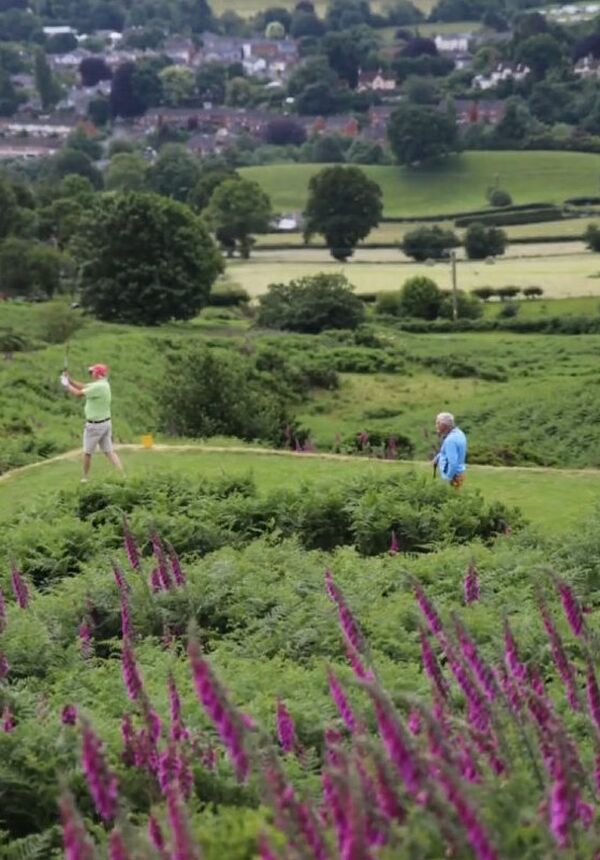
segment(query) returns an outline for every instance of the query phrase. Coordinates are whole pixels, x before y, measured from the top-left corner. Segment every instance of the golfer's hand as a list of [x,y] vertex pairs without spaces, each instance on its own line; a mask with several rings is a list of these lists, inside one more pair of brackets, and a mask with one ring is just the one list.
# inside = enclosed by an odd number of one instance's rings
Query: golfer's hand
[[68,374],[63,372],[60,377],[60,381],[61,385],[65,388],[68,388],[69,384],[69,379]]

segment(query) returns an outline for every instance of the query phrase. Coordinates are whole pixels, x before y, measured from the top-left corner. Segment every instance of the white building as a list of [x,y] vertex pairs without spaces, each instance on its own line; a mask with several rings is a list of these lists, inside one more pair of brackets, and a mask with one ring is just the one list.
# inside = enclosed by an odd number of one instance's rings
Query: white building
[[459,52],[464,53],[468,52],[469,46],[472,39],[472,34],[468,33],[457,33],[453,34],[439,34],[435,36],[434,41],[437,49],[439,53],[450,52]]
[[475,89],[486,90],[494,88],[503,81],[510,80],[520,81],[530,74],[530,68],[524,65],[519,64],[515,66],[501,63],[488,75],[479,74],[473,78],[472,85]]

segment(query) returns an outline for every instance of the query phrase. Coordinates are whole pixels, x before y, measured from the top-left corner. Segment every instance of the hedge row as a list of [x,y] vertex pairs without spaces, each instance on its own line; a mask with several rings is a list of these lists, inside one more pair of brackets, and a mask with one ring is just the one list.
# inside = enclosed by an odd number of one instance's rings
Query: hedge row
[[[458,218],[494,214],[497,210],[489,206],[484,209],[464,211],[442,214],[431,214],[427,216],[387,217],[382,217],[382,223],[408,223],[412,222],[423,223],[438,221],[454,220]],[[501,208],[501,212],[507,212],[534,211],[550,207],[554,204],[544,202],[525,204],[513,204]]]
[[569,316],[565,317],[550,317],[534,319],[504,318],[486,319],[443,320],[430,321],[411,319],[387,320],[400,330],[415,333],[445,334],[446,333],[471,331],[475,332],[506,331],[525,334],[534,333],[575,335],[600,333],[600,316]]
[[489,213],[479,216],[474,215],[462,218],[456,219],[454,224],[458,228],[465,228],[475,223],[479,223],[489,226],[504,226],[552,221],[560,220],[564,217],[563,210],[558,207],[546,207],[548,208],[531,211],[507,212],[503,210]]

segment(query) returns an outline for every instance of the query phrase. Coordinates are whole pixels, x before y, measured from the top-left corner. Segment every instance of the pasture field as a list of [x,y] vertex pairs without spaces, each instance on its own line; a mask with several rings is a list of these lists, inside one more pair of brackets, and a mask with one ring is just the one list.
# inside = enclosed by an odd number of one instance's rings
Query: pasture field
[[[549,152],[494,152],[482,151],[465,153],[442,160],[437,164],[410,168],[394,166],[365,166],[364,171],[382,187],[384,196],[384,214],[388,217],[435,216],[482,209],[486,206],[486,189],[496,183],[511,193],[515,204],[540,202],[561,203],[567,198],[590,194],[591,176],[595,186],[600,169],[600,154]],[[325,166],[300,163],[243,168],[243,175],[258,181],[271,198],[275,209],[281,212],[304,210],[309,180]]]
[[[211,7],[216,15],[220,15],[227,11],[233,11],[244,17],[250,17],[268,8],[267,0],[212,0]],[[434,0],[415,0],[415,5],[427,14],[435,4]],[[320,17],[324,16],[328,5],[327,0],[314,0],[315,10]],[[387,0],[372,0],[371,5],[372,10],[376,12],[385,10]],[[278,5],[293,11],[297,0],[281,0]]]
[[[376,477],[381,475],[403,473],[414,470],[427,476],[432,473],[429,463],[396,462],[367,459],[334,459],[321,455],[247,451],[204,451],[199,448],[195,450],[129,450],[120,452],[129,478],[134,479],[153,474],[170,474],[196,478],[251,477],[261,492],[269,492],[282,487],[297,488],[306,483],[334,486],[340,482],[358,476]],[[499,501],[511,506],[518,506],[536,529],[548,535],[567,532],[593,513],[600,498],[600,472],[533,468],[509,468],[474,465],[469,468],[468,488],[480,490],[487,501]],[[77,482],[79,474],[79,457],[39,465],[32,469],[5,476],[0,482],[0,522],[14,516],[16,510],[30,506],[32,498],[39,502],[61,490],[67,490]],[[114,476],[104,458],[97,457],[94,463],[92,481],[94,485],[100,485],[107,480],[114,480]]]
[[[231,261],[227,269],[227,279],[244,287],[253,298],[266,292],[269,284],[283,282],[320,272],[339,272],[345,274],[358,292],[381,292],[399,289],[407,278],[424,274],[434,279],[441,289],[451,289],[451,269],[449,263],[441,262],[431,265],[406,261],[398,251],[391,248],[386,250],[364,249],[358,251],[350,262],[342,264],[332,259],[327,250],[288,250],[256,252],[250,261]],[[542,286],[547,298],[560,298],[600,296],[600,256],[585,251],[583,244],[570,242],[533,245],[514,245],[505,257],[497,259],[493,265],[480,261],[460,261],[458,267],[458,286],[467,291],[479,286]]]

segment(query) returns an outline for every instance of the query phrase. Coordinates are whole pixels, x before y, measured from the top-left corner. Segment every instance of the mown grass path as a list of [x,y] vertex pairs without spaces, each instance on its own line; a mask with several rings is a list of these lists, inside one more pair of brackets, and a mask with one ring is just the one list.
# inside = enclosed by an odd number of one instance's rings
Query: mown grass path
[[[116,446],[123,456],[127,474],[134,478],[151,470],[172,471],[191,477],[214,477],[224,474],[252,474],[260,491],[266,491],[307,482],[320,483],[348,480],[355,475],[378,474],[383,469],[416,470],[430,477],[432,468],[429,463],[414,461],[387,461],[327,453],[306,453],[239,446],[235,447],[187,444],[157,444],[150,451],[135,443]],[[524,468],[471,465],[468,472],[468,487],[480,490],[488,501],[496,500],[521,507],[528,519],[543,531],[549,533],[565,532],[591,514],[600,497],[600,470],[586,469]],[[6,518],[26,504],[29,509],[36,498],[76,485],[79,477],[79,450],[72,450],[53,458],[13,470],[0,476],[0,518]],[[103,457],[95,457],[91,482],[99,482],[113,475]]]

